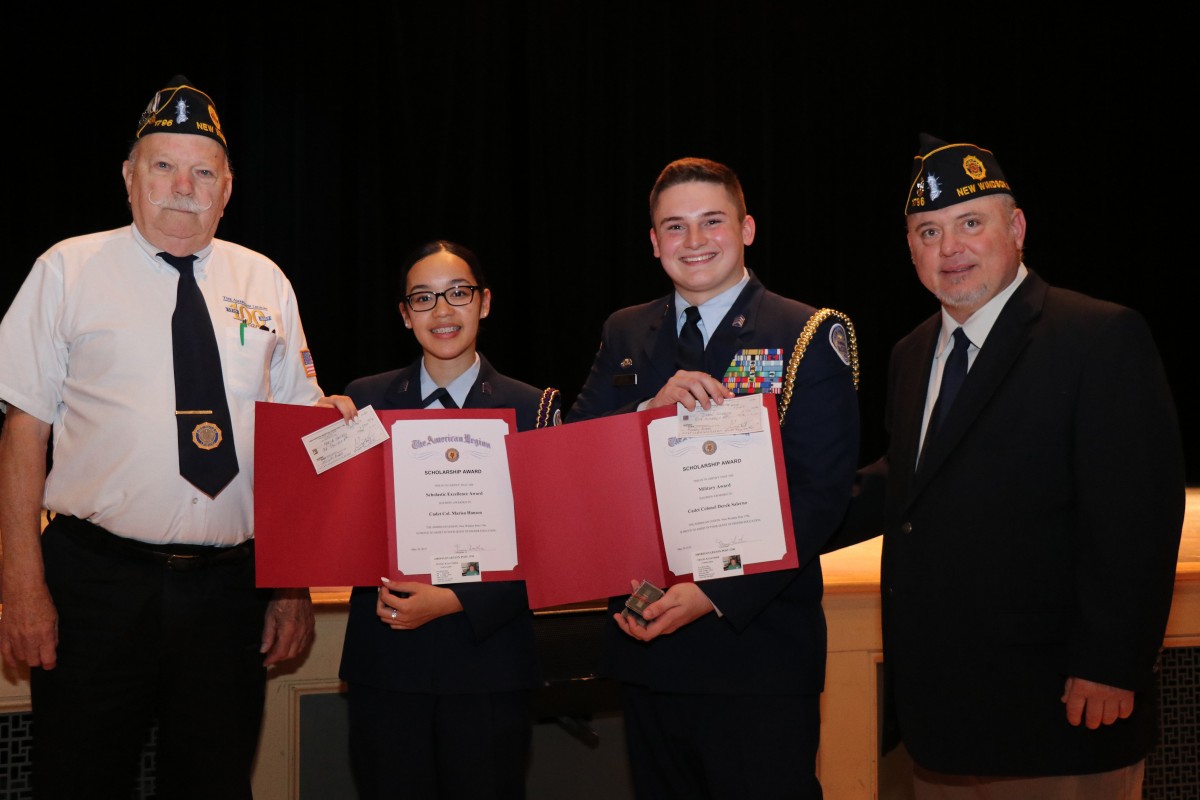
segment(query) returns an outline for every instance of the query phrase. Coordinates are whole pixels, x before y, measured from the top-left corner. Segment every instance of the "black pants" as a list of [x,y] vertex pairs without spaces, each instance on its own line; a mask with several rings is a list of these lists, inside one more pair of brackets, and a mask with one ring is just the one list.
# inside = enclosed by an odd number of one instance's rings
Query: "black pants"
[[253,557],[185,571],[94,545],[96,530],[78,529],[91,524],[69,517],[57,517],[41,538],[47,582],[59,616],[58,664],[53,670],[31,669],[34,788],[38,800],[65,798],[129,798],[135,785],[141,747],[154,721],[158,722],[155,777],[158,797],[164,799],[235,800],[251,797],[250,777],[261,725],[266,677],[259,648],[268,593],[255,589]]
[[628,684],[625,688],[625,725],[630,765],[637,798],[648,800],[822,800],[822,791],[815,774],[820,729],[819,695],[679,694],[655,692]]
[[351,763],[360,800],[381,800],[394,797],[406,800],[521,800],[524,796],[532,733],[530,713],[531,693],[527,691],[457,694],[431,694],[388,691],[352,682],[348,688]]

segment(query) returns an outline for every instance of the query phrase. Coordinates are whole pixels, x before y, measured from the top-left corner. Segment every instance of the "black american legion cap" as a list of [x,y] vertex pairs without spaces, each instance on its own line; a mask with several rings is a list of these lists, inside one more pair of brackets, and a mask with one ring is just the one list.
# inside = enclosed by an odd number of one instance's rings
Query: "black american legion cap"
[[176,75],[167,86],[157,92],[141,115],[135,136],[136,140],[153,133],[168,133],[202,135],[214,139],[227,149],[227,144],[215,106],[208,95],[192,86],[185,76]]
[[919,153],[914,158],[912,177],[905,210],[905,214],[936,210],[979,197],[995,194],[1013,194],[996,158],[991,151],[966,143],[950,144],[922,132]]

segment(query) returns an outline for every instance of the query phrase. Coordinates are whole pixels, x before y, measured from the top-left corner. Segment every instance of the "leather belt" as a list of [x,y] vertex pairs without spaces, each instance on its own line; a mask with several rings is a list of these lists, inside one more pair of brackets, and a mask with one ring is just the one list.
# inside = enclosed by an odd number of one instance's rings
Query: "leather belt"
[[254,552],[254,539],[249,539],[236,546],[225,547],[201,545],[173,544],[155,544],[137,541],[116,535],[97,525],[72,516],[59,514],[55,516],[50,524],[82,546],[127,558],[149,561],[161,564],[173,571],[182,572],[241,562],[251,557]]

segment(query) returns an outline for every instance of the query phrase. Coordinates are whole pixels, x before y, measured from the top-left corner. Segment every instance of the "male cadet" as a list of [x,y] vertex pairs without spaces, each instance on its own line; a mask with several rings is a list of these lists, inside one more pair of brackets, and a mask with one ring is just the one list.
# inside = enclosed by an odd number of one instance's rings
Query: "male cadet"
[[[617,311],[605,322],[600,348],[568,421],[680,403],[707,408],[735,395],[760,391],[764,382],[790,400],[780,429],[800,568],[675,585],[643,611],[646,627],[630,623],[619,613],[625,598],[611,599],[610,669],[625,686],[625,718],[630,761],[639,798],[820,798],[822,793],[815,774],[826,649],[819,552],[843,516],[858,460],[859,428],[850,321],[838,312],[818,309],[771,293],[744,264],[744,247],[753,241],[756,221],[748,214],[739,180],[728,166],[704,159],[686,158],[667,164],[650,193],[651,244],[675,290],[661,299]],[[795,367],[790,396],[781,379],[788,364]]]

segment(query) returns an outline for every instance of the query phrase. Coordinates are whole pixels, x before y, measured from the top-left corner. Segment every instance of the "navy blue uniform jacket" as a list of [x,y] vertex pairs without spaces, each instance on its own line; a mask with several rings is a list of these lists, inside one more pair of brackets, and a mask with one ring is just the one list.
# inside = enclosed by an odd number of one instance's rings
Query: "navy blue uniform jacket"
[[[1182,448],[1174,406],[1153,338],[1143,318],[1129,309],[1049,286],[1032,271],[1002,309],[936,438],[915,470],[926,391],[941,321],[938,313],[896,344],[891,357],[886,418],[889,437],[888,456],[863,471],[861,493],[854,501],[838,544],[883,533],[882,588],[885,683],[889,714],[913,759],[927,768],[954,774],[993,775],[1082,774],[1116,769],[1137,762],[1154,744],[1157,722],[1155,665],[1164,634],[1172,593],[1185,499]],[[1134,716],[1095,731],[1068,725],[1060,697],[1069,674],[1136,691]]]
[[[647,643],[638,642],[610,624],[607,669],[617,679],[662,691],[698,693],[818,693],[823,690],[827,632],[821,604],[823,585],[818,553],[843,517],[859,456],[859,414],[852,370],[830,343],[830,330],[841,322],[832,318],[821,324],[798,368],[793,398],[780,430],[800,569],[708,580],[701,587],[724,616],[711,612],[672,634]],[[600,347],[583,390],[568,413],[568,422],[635,410],[639,402],[651,398],[675,372],[676,316],[673,295],[614,312],[605,323]],[[778,348],[786,364],[804,327],[817,309],[767,291],[754,274],[711,337],[705,351],[705,369],[720,380],[738,351],[749,348]],[[625,597],[611,598],[610,610],[619,612]]]
[[[414,630],[393,631],[375,615],[376,587],[360,587],[353,590],[340,670],[342,680],[395,691],[441,694],[507,691],[540,687],[532,621],[524,581],[449,584],[463,607],[463,612],[436,618]],[[546,389],[548,405],[543,407],[544,391],[499,374],[482,355],[480,372],[464,403],[465,408],[515,408],[518,431],[552,422],[559,408],[558,392]],[[368,404],[378,409],[421,409],[420,360],[404,368],[355,380],[344,391],[360,408]]]

